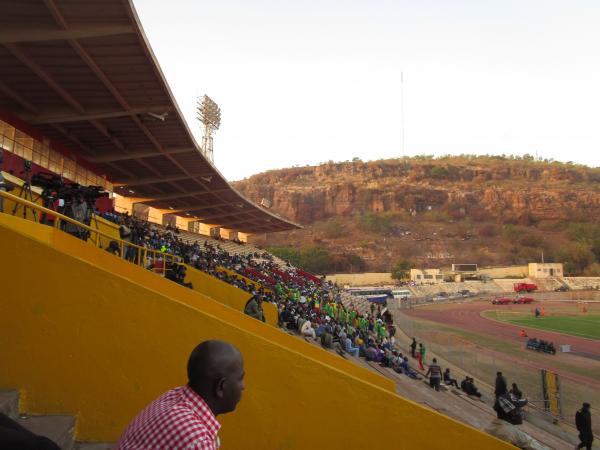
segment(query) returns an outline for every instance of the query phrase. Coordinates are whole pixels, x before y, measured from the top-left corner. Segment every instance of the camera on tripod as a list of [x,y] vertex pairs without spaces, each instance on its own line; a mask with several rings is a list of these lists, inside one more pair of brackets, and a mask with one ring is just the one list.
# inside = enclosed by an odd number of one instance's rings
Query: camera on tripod
[[104,191],[102,187],[98,186],[83,186],[77,183],[65,183],[60,176],[41,172],[34,175],[31,180],[31,184],[43,188],[42,196],[44,199],[53,198],[63,199],[66,205],[72,203],[74,199],[81,197],[92,209],[98,198],[108,197],[109,193]]

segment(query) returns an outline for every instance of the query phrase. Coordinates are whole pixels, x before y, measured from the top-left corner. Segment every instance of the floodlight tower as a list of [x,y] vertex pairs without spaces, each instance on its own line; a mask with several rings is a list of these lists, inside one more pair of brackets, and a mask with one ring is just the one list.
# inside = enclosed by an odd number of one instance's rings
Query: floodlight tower
[[198,98],[197,105],[197,118],[204,126],[204,133],[202,141],[202,150],[206,157],[214,163],[213,142],[213,133],[219,129],[221,120],[221,112],[219,107],[211,98],[206,95]]

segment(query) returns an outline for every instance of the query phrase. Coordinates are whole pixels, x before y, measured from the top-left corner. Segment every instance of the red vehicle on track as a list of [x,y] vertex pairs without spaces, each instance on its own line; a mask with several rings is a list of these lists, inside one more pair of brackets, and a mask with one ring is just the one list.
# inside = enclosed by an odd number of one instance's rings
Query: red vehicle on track
[[513,287],[515,292],[521,292],[525,291],[526,292],[530,292],[534,291],[538,289],[537,285],[536,285],[532,283],[515,283]]
[[519,296],[520,297],[516,297],[513,301],[513,303],[518,304],[528,304],[533,302],[535,300],[531,297]]
[[511,304],[514,300],[512,298],[506,297],[497,297],[492,300],[492,304],[499,305]]

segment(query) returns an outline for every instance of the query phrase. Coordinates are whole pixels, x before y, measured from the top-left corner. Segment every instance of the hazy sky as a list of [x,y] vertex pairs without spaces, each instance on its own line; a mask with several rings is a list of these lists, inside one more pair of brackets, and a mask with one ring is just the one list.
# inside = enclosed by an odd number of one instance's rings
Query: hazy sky
[[401,72],[404,72],[404,146],[406,155],[476,153],[537,154],[542,157],[600,166],[600,0],[530,0],[472,1],[426,0],[301,1],[249,0],[135,0],[136,9],[166,78],[198,141],[202,132],[195,118],[196,97],[206,93],[222,107],[222,125],[215,137],[215,164],[229,180],[237,180],[268,169],[360,158],[367,160],[402,156]]

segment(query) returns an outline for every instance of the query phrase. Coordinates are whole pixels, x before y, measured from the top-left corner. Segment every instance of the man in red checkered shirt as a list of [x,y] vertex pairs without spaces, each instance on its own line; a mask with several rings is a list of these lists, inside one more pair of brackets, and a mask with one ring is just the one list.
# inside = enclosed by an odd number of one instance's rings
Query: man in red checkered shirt
[[130,424],[121,437],[115,448],[119,450],[215,450],[219,448],[219,439],[217,435],[221,425],[216,419],[217,415],[233,411],[240,400],[244,385],[244,373],[243,359],[238,349],[230,344],[220,341],[205,341],[197,346],[190,355],[187,368],[188,376],[188,384],[171,390],[161,396],[140,413]]

